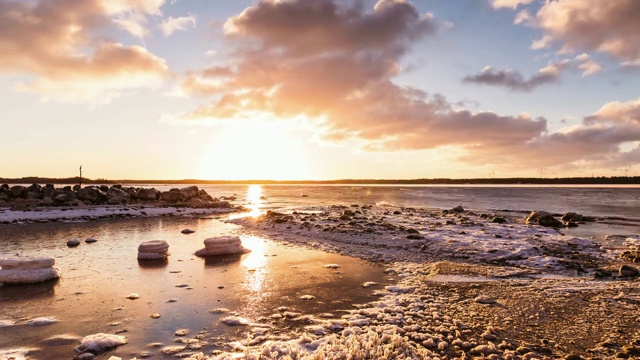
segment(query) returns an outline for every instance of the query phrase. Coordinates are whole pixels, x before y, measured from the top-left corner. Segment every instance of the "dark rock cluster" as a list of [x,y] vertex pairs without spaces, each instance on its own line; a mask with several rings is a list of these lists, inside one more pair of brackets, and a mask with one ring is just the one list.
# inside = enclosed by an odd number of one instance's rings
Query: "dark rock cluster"
[[93,185],[84,187],[76,186],[65,186],[61,188],[57,188],[52,184],[41,185],[35,184],[28,186],[2,184],[0,188],[0,206],[31,204],[40,206],[81,205],[114,205],[152,202],[157,203],[164,203],[176,206],[184,206],[200,208],[219,207],[232,207],[229,203],[213,197],[207,193],[204,189],[200,189],[196,186],[189,186],[181,189],[175,188],[168,191],[160,191],[153,188],[127,187],[118,184],[114,185]]

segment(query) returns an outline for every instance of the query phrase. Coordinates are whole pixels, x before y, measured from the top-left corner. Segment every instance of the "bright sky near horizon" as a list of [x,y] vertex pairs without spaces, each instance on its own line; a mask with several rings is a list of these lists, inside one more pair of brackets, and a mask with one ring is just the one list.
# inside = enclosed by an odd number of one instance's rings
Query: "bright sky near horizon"
[[85,177],[117,179],[283,179],[535,177],[640,175],[640,0],[457,0],[361,0],[207,0],[0,0],[0,95],[2,138],[0,145],[0,177],[75,177],[81,164]]

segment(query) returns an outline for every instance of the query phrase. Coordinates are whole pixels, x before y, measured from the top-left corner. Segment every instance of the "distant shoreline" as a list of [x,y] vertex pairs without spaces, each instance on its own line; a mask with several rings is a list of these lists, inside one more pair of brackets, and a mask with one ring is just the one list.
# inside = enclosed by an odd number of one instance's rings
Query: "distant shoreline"
[[[213,180],[191,179],[168,180],[100,179],[88,179],[82,178],[82,184],[134,184],[179,185],[183,184],[234,185],[258,184],[263,185],[395,185],[640,185],[640,176],[620,176],[618,177],[580,177],[558,178],[484,178],[462,179],[439,178],[433,179],[350,179],[328,180]],[[20,178],[0,178],[0,183],[15,184],[77,184],[81,182],[78,177],[64,178],[24,177]]]

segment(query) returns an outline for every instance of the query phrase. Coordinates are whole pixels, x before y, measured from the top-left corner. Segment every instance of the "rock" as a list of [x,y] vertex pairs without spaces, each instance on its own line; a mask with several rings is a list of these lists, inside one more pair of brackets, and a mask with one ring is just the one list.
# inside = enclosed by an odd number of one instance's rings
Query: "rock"
[[180,189],[180,193],[183,200],[188,200],[192,199],[192,198],[200,195],[199,190],[197,186],[191,186]]
[[97,240],[93,238],[90,237],[85,239],[85,243],[93,243],[97,242]]
[[130,195],[130,199],[133,200],[137,199],[137,191],[135,188],[131,187],[122,188],[122,190],[126,192],[126,193]]
[[500,224],[505,223],[508,221],[504,218],[500,217],[495,217],[492,219],[492,223],[498,223]]
[[355,213],[351,210],[344,210],[343,215],[351,217],[355,216]]
[[99,189],[105,193],[107,193],[109,189],[109,186],[105,185],[101,185],[100,184]]
[[84,201],[87,201],[96,204],[100,203],[108,199],[106,194],[97,188],[93,187],[84,187],[86,188],[79,189],[76,193],[78,198]]
[[172,189],[169,191],[165,191],[160,194],[160,199],[167,202],[172,203],[178,202],[182,200],[182,196],[180,190],[176,189]]
[[574,212],[567,212],[562,216],[561,220],[566,222],[571,221],[583,221],[583,216]]
[[196,251],[195,256],[212,256],[216,255],[239,254],[245,253],[251,251],[242,246],[241,239],[237,236],[220,236],[222,237],[217,237],[205,239],[204,242],[205,248],[200,250]]
[[457,206],[450,210],[456,213],[460,213],[464,212],[464,208],[460,205]]
[[191,229],[186,228],[188,229],[184,229],[180,232],[183,234],[190,234],[195,233],[195,231]]
[[78,185],[74,185],[72,189],[73,191],[77,191],[82,188],[81,187],[78,183]]
[[198,197],[197,198],[193,198],[189,200],[188,205],[193,208],[201,208],[212,207],[213,203],[209,201],[204,200]]
[[14,198],[24,198],[26,195],[26,187],[20,185],[16,185],[10,188],[12,194]]
[[44,196],[40,186],[38,184],[34,184],[25,189],[25,198],[28,199],[42,199]]
[[622,265],[619,269],[619,275],[620,277],[631,278],[639,277],[640,275],[640,269],[631,266],[624,264],[626,265]]
[[157,200],[159,197],[160,192],[155,189],[151,188],[150,189],[146,188],[140,188],[139,190],[138,188],[136,195],[137,199],[145,201],[150,201]]
[[55,194],[55,188],[53,184],[46,184],[42,191],[43,191],[43,198],[53,198],[53,197]]
[[476,296],[478,297],[474,298],[474,301],[481,304],[495,304],[496,302],[494,299],[486,296],[482,296],[482,295],[480,296]]
[[75,247],[81,244],[79,240],[74,238],[67,241],[67,246],[70,247]]
[[569,228],[573,228],[578,227],[578,225],[575,221],[571,220],[564,222],[564,225]]
[[77,197],[75,193],[70,190],[56,190],[53,198],[54,204],[58,205],[61,204],[72,201],[77,199]]
[[543,226],[548,227],[559,227],[563,226],[563,223],[555,218],[552,214],[544,211],[532,211],[526,219],[526,224],[534,224]]
[[130,202],[130,200],[131,196],[125,191],[119,188],[113,187],[112,187],[108,190],[107,194],[108,200],[106,201],[110,204],[125,204]]

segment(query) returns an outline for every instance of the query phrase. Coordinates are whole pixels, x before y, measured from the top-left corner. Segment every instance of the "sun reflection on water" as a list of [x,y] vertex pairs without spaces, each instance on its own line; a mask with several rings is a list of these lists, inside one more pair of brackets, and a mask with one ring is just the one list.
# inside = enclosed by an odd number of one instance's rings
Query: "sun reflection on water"
[[261,185],[249,185],[246,195],[247,206],[250,210],[248,216],[256,218],[263,214],[261,209],[264,202],[263,190]]
[[268,270],[266,266],[267,264],[267,259],[265,255],[266,244],[263,239],[253,236],[243,237],[243,246],[252,250],[242,261],[241,265],[246,268],[248,274],[245,278],[244,285],[246,289],[253,292],[256,297],[256,293],[261,293],[265,286],[265,281]]

